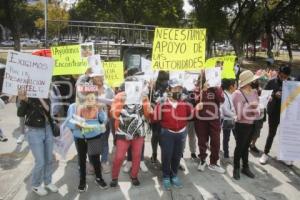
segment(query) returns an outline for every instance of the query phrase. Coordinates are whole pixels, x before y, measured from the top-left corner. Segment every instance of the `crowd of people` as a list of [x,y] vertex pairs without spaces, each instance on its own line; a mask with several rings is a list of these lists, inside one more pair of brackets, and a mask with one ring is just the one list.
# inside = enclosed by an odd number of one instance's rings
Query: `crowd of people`
[[[53,151],[55,119],[65,117],[64,124],[73,134],[78,157],[79,175],[78,191],[83,192],[87,191],[86,173],[91,169],[95,175],[95,183],[102,189],[118,186],[118,177],[127,153],[126,163],[123,170],[130,173],[130,178],[134,186],[141,185],[138,176],[140,169],[147,172],[147,167],[144,162],[145,136],[152,133],[151,144],[152,149],[151,164],[157,164],[161,159],[162,167],[162,184],[165,190],[169,190],[173,187],[182,188],[183,183],[178,175],[178,169],[184,170],[180,163],[185,149],[187,137],[192,160],[199,160],[198,170],[202,172],[207,169],[220,173],[226,172],[221,163],[230,161],[229,142],[232,133],[236,142],[233,158],[233,178],[239,181],[241,172],[251,179],[255,177],[248,160],[249,150],[259,154],[259,151],[255,144],[260,135],[263,124],[268,117],[269,130],[264,152],[259,161],[262,165],[267,163],[268,157],[280,120],[280,110],[282,91],[282,82],[290,79],[291,67],[281,66],[275,76],[269,77],[264,89],[273,91],[267,107],[265,108],[260,105],[259,98],[262,88],[262,73],[255,74],[248,70],[238,73],[238,79],[223,79],[221,87],[210,87],[203,72],[199,73],[194,89],[189,91],[183,87],[183,83],[176,79],[170,79],[169,73],[161,70],[156,81],[145,82],[140,104],[126,104],[126,83],[116,88],[110,88],[105,82],[105,77],[102,70],[88,69],[84,75],[77,77],[72,76],[58,77],[54,80],[63,79],[68,81],[73,85],[75,94],[80,92],[75,90],[81,85],[88,85],[97,86],[95,91],[80,91],[87,98],[84,104],[79,106],[75,101],[76,94],[63,102],[68,102],[68,106],[52,107],[53,102],[61,99],[55,97],[63,96],[67,89],[62,85],[53,85],[48,99],[27,98],[25,90],[20,90],[17,97],[17,114],[20,119],[20,129],[23,135],[18,139],[18,143],[22,142],[25,134],[35,161],[32,173],[32,190],[40,196],[47,195],[48,191],[57,192],[58,188],[52,183]],[[126,72],[125,83],[139,81],[140,72],[135,69],[131,69]],[[75,117],[83,118],[88,125],[93,125],[94,129],[87,129],[81,124],[72,123]],[[113,137],[113,153],[112,160],[109,160],[109,137]],[[103,178],[102,173],[111,173],[111,181],[109,186]],[[223,156],[220,161],[221,142],[222,144]],[[161,158],[158,157],[158,146],[161,150]],[[0,129],[1,142],[5,139]],[[242,168],[239,166],[242,159]],[[198,146],[199,155],[196,154]],[[207,155],[210,155],[208,163]]]

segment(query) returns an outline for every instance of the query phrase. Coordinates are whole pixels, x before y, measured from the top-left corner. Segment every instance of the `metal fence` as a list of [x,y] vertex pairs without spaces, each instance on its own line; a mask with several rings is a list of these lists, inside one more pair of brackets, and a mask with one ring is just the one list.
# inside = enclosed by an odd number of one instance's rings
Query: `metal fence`
[[114,59],[119,59],[122,55],[122,48],[132,47],[147,48],[151,48],[154,35],[155,26],[149,25],[144,25],[125,23],[103,22],[79,21],[70,21],[52,20],[48,20],[48,27],[57,27],[55,32],[49,35],[48,43],[51,45],[57,45],[74,44],[86,42],[93,42],[95,47],[95,53],[101,54],[102,58],[109,60]]

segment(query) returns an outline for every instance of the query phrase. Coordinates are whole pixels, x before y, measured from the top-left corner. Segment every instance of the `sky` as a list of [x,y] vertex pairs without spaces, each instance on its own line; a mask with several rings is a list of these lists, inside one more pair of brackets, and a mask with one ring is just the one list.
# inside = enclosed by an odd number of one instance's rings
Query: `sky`
[[190,0],[184,0],[184,4],[183,8],[186,13],[190,13],[191,12],[193,8],[189,3],[188,1]]

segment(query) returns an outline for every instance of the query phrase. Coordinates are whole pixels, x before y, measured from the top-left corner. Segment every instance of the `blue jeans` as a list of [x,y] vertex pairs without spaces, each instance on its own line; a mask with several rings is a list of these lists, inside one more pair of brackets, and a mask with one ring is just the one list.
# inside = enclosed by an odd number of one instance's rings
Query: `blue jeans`
[[47,125],[46,128],[40,128],[28,127],[27,135],[29,146],[31,150],[34,157],[35,161],[34,167],[32,171],[32,187],[36,187],[40,186],[44,181],[45,186],[46,185],[50,184],[52,180],[53,166],[53,138],[52,131],[50,125]]
[[161,128],[161,131],[160,136],[160,140],[162,156],[162,160],[163,178],[171,178],[177,176],[177,173],[182,155],[183,151],[183,146],[186,136],[186,131],[179,133],[174,133],[170,132],[166,129]]

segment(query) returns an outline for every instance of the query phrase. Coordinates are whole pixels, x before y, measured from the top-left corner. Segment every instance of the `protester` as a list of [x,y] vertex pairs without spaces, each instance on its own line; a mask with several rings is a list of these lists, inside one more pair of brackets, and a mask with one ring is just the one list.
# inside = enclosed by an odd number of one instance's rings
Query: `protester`
[[[31,150],[35,160],[35,164],[32,173],[32,181],[31,185],[34,192],[41,196],[44,196],[48,194],[47,189],[53,192],[57,192],[58,188],[52,183],[53,163],[53,133],[51,127],[49,123],[51,119],[49,118],[50,114],[50,108],[51,108],[49,99],[42,99],[26,98],[26,91],[19,91],[18,97],[20,101],[20,106],[18,109],[18,117],[25,117],[25,124],[28,128],[26,133],[28,140],[29,146]],[[45,186],[44,188],[42,185],[43,181]]]
[[230,135],[231,131],[234,132],[236,114],[232,99],[232,94],[235,92],[236,88],[236,83],[235,79],[223,79],[222,82],[222,88],[224,92],[225,101],[224,102],[221,106],[221,117],[222,121],[223,137],[223,146],[224,158],[224,162],[228,162],[229,160],[229,145]]
[[[120,89],[122,91],[116,95],[112,104],[111,110],[111,114],[115,121],[115,127],[116,131],[115,135],[116,139],[116,151],[114,157],[112,169],[112,181],[110,184],[111,187],[116,187],[118,184],[118,180],[120,169],[125,157],[125,155],[129,147],[131,147],[132,159],[131,175],[132,184],[135,186],[141,185],[138,179],[138,172],[139,172],[142,150],[144,143],[144,138],[147,133],[150,129],[148,125],[147,119],[150,119],[150,114],[152,111],[147,95],[142,97],[142,105],[136,104],[125,104],[126,99],[125,88],[125,84],[123,84]],[[127,77],[126,80],[128,82],[135,81],[139,81],[134,77]],[[135,124],[135,126],[131,126]]]
[[[95,171],[96,178],[95,183],[102,189],[107,189],[108,187],[103,179],[101,171],[100,162],[101,145],[102,137],[105,133],[106,129],[107,118],[107,114],[97,103],[97,98],[98,93],[96,88],[94,92],[88,92],[80,91],[80,100],[78,101],[83,101],[83,103],[72,104],[69,108],[68,113],[68,126],[71,130],[74,136],[74,139],[78,155],[78,160],[80,175],[80,179],[78,189],[79,192],[85,192],[88,187],[86,183],[86,159],[88,153],[89,159],[92,164]],[[89,125],[95,126],[95,128],[91,129],[86,128],[84,124],[81,124],[78,118],[85,121]]]
[[[152,98],[150,99],[154,109],[154,105],[165,102],[167,98],[167,94],[166,91],[168,87],[169,73],[164,71],[160,71],[158,75]],[[157,164],[157,150],[159,142],[159,136],[161,131],[161,127],[159,122],[152,122],[151,124],[152,134],[151,143],[152,151],[151,162],[155,164],[156,162]]]
[[[109,116],[109,114],[111,106],[114,96],[114,92],[109,86],[105,84],[104,73],[103,69],[99,68],[94,69],[92,68],[88,68],[85,74],[78,78],[77,84],[92,84],[97,86],[98,88],[98,93],[97,98],[98,104],[100,104],[103,106],[104,110],[107,114]],[[101,144],[102,149],[101,154],[101,166],[103,170],[104,173],[109,173],[111,168],[109,162],[108,158],[109,156],[109,143],[108,143],[111,127],[112,122],[112,118],[110,116],[108,120],[109,122],[108,124],[107,122],[106,132],[102,135]]]
[[252,89],[251,84],[253,82],[258,78],[248,69],[240,74],[239,85],[240,89],[234,92],[232,96],[234,106],[236,111],[237,117],[235,128],[236,147],[234,153],[234,163],[233,178],[237,180],[241,179],[240,178],[240,161],[242,158],[243,166],[242,173],[251,178],[254,178],[255,176],[251,171],[249,167],[248,160],[249,151],[248,151],[253,134],[254,130],[254,120],[258,119],[259,113],[259,100],[258,95],[256,90]]
[[210,149],[211,153],[210,158],[210,163],[208,167],[210,170],[219,172],[220,173],[225,173],[225,170],[217,163],[219,159],[220,143],[221,122],[220,117],[220,106],[224,101],[224,94],[221,88],[217,87],[209,87],[206,82],[204,74],[201,74],[199,80],[199,86],[201,83],[201,87],[198,86],[195,91],[196,98],[198,99],[197,102],[203,102],[203,109],[197,114],[195,122],[195,128],[198,140],[198,144],[200,153],[200,158],[201,160],[198,167],[198,171],[204,171],[207,164],[206,162],[208,143],[210,139]]
[[265,88],[265,90],[273,90],[272,95],[272,97],[268,104],[267,109],[269,127],[269,131],[265,146],[264,153],[258,161],[262,164],[266,164],[269,158],[269,156],[268,155],[272,146],[273,140],[276,134],[277,130],[280,120],[280,111],[281,105],[282,91],[282,87],[283,81],[289,80],[290,78],[289,77],[291,73],[291,68],[283,65],[279,67],[279,69],[278,76],[275,78],[270,80],[267,84]]
[[[159,121],[161,126],[160,141],[162,153],[163,186],[166,190],[170,190],[172,185],[177,188],[183,187],[182,183],[177,174],[183,150],[183,141],[185,141],[187,128],[188,120],[193,119],[194,115],[194,110],[192,106],[185,102],[181,100],[182,88],[183,90],[182,84],[178,80],[174,79],[169,81],[169,94],[168,98],[165,102],[157,104],[154,112],[153,121]],[[196,107],[197,111],[198,110],[202,109],[202,104],[200,103]]]
[[[263,125],[266,120],[265,113],[265,109],[261,107],[261,103],[260,106],[260,116],[254,122],[254,131],[252,137],[250,146],[250,150],[255,153],[259,153],[260,152],[258,148],[256,146],[256,142],[259,137],[260,137],[260,133],[263,127]],[[255,80],[257,81],[251,82],[253,83],[251,85],[252,89],[256,90],[259,96],[261,95],[262,90],[260,87],[260,79]]]

